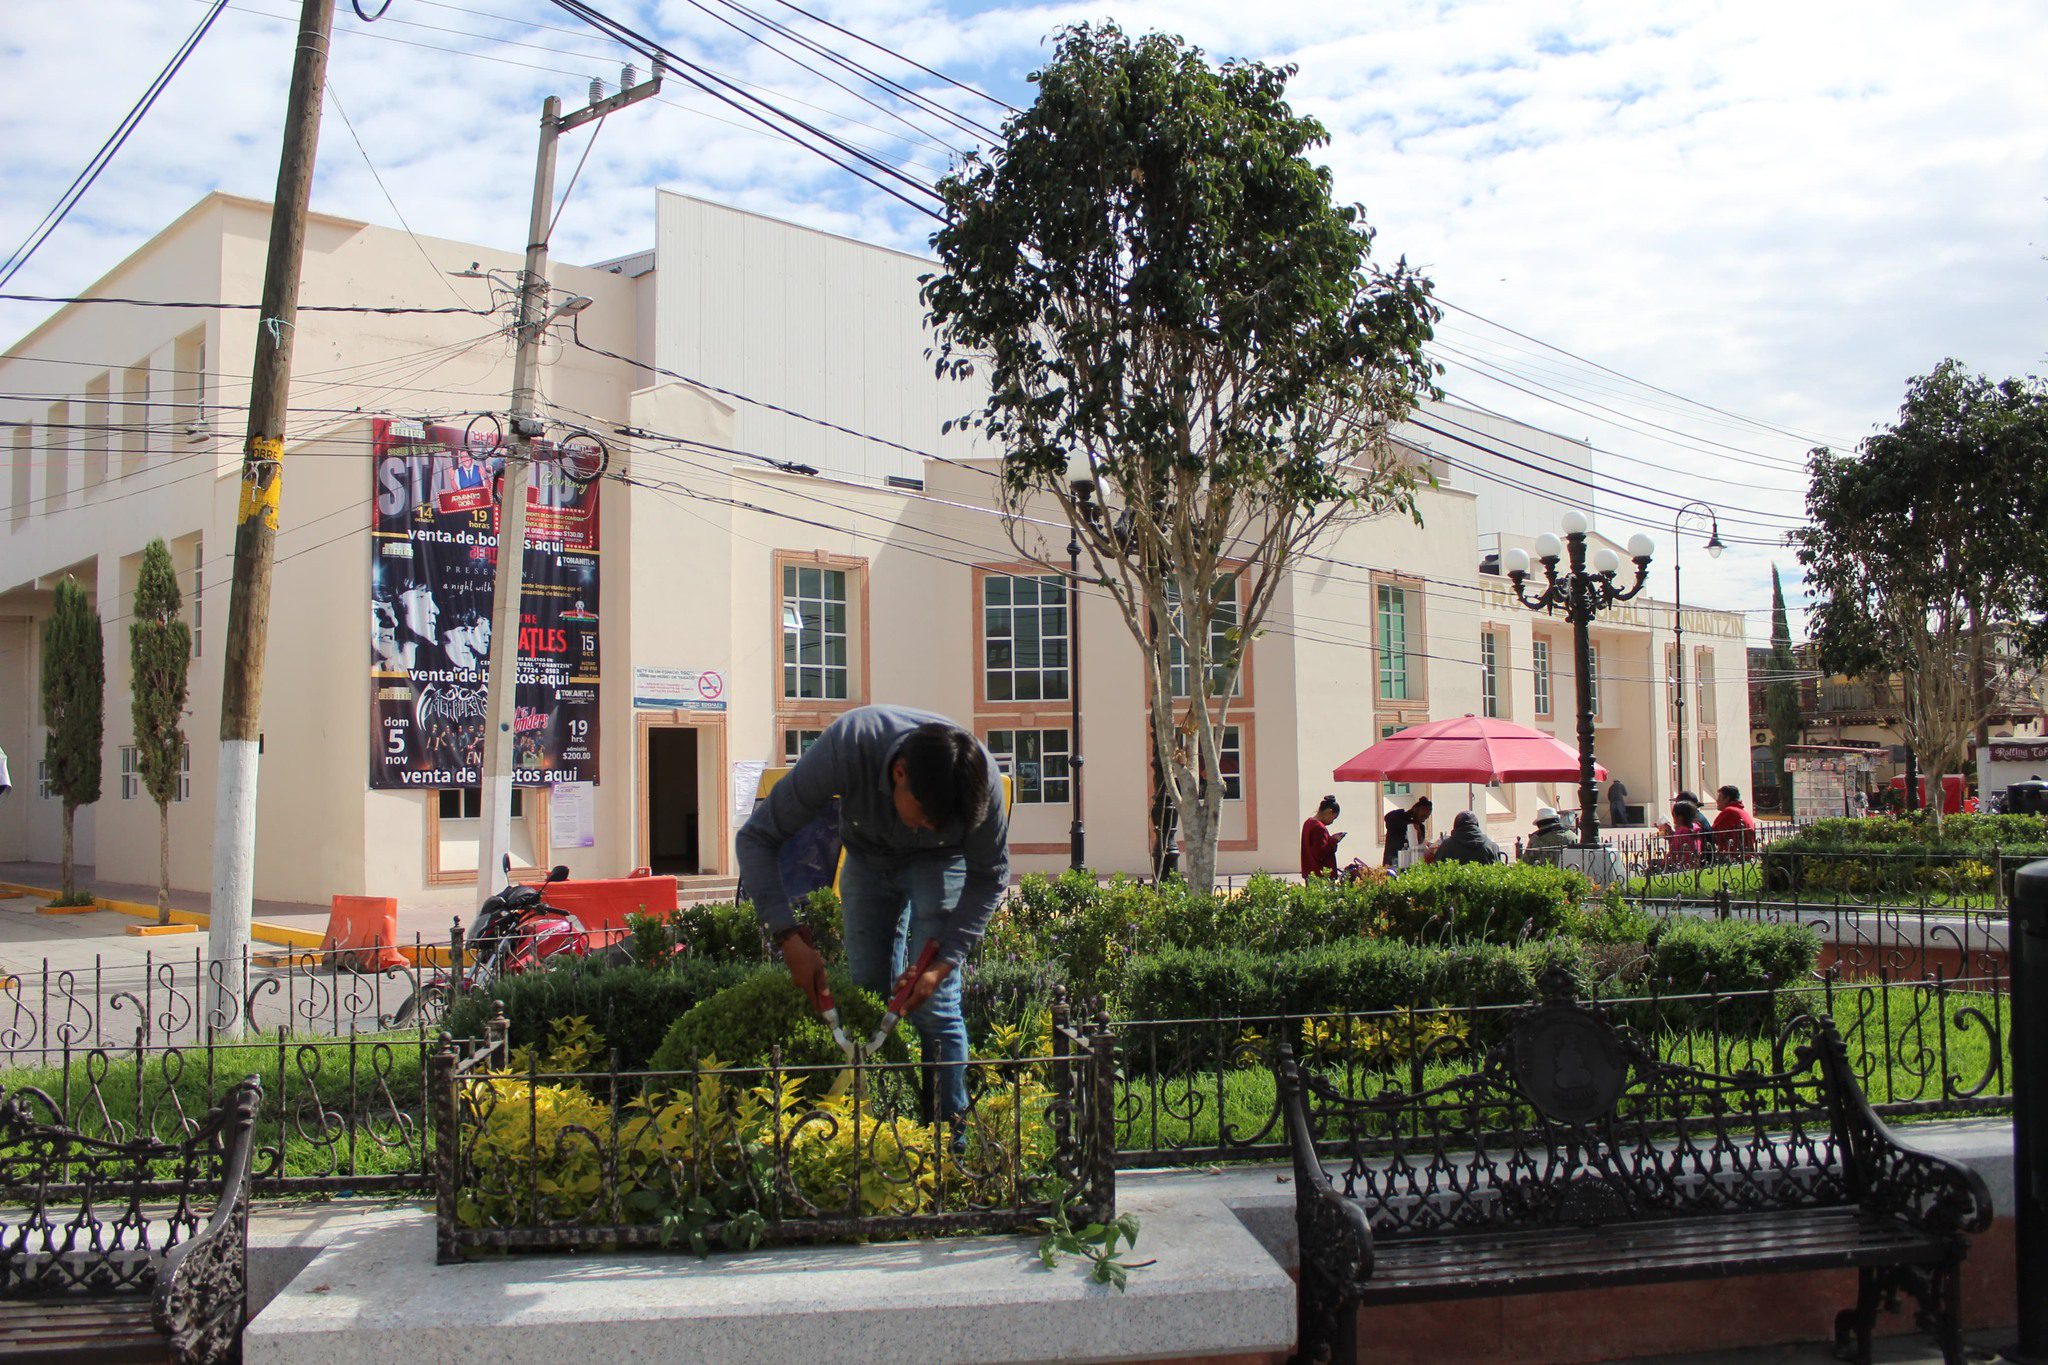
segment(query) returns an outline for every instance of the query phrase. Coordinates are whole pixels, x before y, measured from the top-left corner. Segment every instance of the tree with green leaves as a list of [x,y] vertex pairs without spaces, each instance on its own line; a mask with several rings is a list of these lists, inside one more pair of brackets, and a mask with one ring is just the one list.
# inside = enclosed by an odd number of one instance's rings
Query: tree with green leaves
[[104,654],[101,623],[77,580],[67,577],[57,583],[52,612],[42,626],[41,688],[49,787],[62,802],[62,856],[60,905],[85,904],[77,889],[74,855],[74,826],[77,807],[94,803],[100,798],[104,708]]
[[1043,514],[1063,514],[1085,557],[1082,580],[1101,584],[1145,659],[1153,744],[1185,834],[1189,883],[1211,884],[1223,793],[1221,739],[1247,653],[1294,561],[1343,520],[1414,512],[1418,465],[1389,441],[1387,430],[1433,389],[1434,366],[1423,353],[1437,317],[1428,282],[1405,264],[1376,267],[1363,209],[1334,201],[1330,172],[1309,158],[1328,134],[1284,100],[1293,69],[1235,60],[1213,67],[1199,50],[1170,35],[1131,38],[1111,24],[1063,29],[1031,106],[1008,121],[998,151],[970,157],[942,183],[944,223],[931,240],[944,269],[923,280],[939,375],[980,379],[987,399],[963,420],[1002,448],[1001,492],[1011,541],[1030,561],[1064,572],[1067,534],[1043,531]]
[[1790,805],[1785,770],[1786,750],[1800,740],[1802,718],[1798,684],[1791,679],[1798,666],[1793,651],[1788,616],[1778,567],[1772,564],[1772,620],[1770,653],[1764,698],[1772,764],[1782,809],[1789,811]]
[[2035,666],[2048,648],[2048,386],[2036,379],[1991,381],[1951,359],[1910,382],[1898,421],[1862,442],[1853,455],[1817,448],[1810,457],[1809,525],[1792,534],[1813,600],[1812,631],[1822,669],[1863,678],[1879,698],[1899,707],[1901,733],[1934,790],[1944,774],[1961,771],[1973,735],[2003,689],[2003,674]]
[[167,543],[158,537],[144,551],[134,597],[133,620],[130,629],[132,688],[131,710],[141,782],[159,809],[159,924],[169,924],[170,848],[168,806],[178,795],[187,743],[182,729],[191,649],[191,631],[180,617],[181,595]]

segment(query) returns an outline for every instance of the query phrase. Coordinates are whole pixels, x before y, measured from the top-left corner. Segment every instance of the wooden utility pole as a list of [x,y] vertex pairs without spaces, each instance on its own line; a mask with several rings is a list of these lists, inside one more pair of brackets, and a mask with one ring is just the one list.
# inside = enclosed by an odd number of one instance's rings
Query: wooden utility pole
[[291,365],[305,234],[316,155],[335,0],[303,0],[286,114],[284,139],[272,211],[265,280],[257,329],[242,468],[222,692],[209,950],[214,975],[210,1022],[214,1029],[240,1031],[246,989],[244,981],[252,908],[260,709]]
[[536,394],[541,347],[547,326],[563,313],[576,311],[590,300],[572,300],[559,309],[549,308],[548,239],[555,215],[554,183],[560,135],[659,92],[660,71],[637,85],[628,66],[619,92],[605,98],[593,82],[591,104],[564,117],[559,97],[549,96],[543,106],[527,248],[518,303],[515,358],[509,417],[511,444],[498,486],[498,526],[480,799],[481,834],[478,860],[477,901],[479,907],[503,886],[511,850],[511,802],[515,776],[514,730],[529,479],[533,441],[544,433]]

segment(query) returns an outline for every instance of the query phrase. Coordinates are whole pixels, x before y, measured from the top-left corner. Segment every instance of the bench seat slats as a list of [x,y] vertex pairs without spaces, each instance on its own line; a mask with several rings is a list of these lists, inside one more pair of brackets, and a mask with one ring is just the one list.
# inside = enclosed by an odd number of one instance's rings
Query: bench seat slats
[[1372,1275],[1363,1285],[1365,1303],[1535,1292],[1601,1283],[1624,1284],[1883,1264],[1938,1263],[1951,1254],[1945,1240],[1851,1207],[1652,1221],[1460,1234],[1377,1243]]
[[0,1361],[49,1361],[56,1358],[84,1362],[168,1361],[170,1348],[152,1324],[150,1300],[136,1296],[72,1300],[10,1301],[0,1320]]

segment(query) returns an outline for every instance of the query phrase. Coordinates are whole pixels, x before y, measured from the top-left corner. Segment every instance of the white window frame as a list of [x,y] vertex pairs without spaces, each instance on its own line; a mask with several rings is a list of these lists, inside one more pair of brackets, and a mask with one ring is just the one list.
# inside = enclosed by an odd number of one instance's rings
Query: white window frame
[[1540,717],[1549,717],[1554,714],[1552,688],[1552,664],[1550,640],[1540,637],[1532,637],[1532,665],[1534,673],[1534,704],[1535,714]]
[[120,800],[134,800],[142,789],[139,764],[139,747],[135,745],[124,745],[119,748],[120,766]]
[[1487,718],[1498,718],[1501,714],[1499,680],[1500,676],[1498,638],[1493,630],[1485,630],[1480,633],[1481,715]]
[[[781,598],[783,606],[781,699],[785,702],[843,703],[852,700],[852,631],[851,574],[847,569],[785,562],[782,566]],[[825,619],[829,607],[838,606],[840,619],[838,631],[831,630]],[[805,575],[817,575],[817,593],[804,593]],[[817,692],[805,692],[806,675],[815,675]],[[803,658],[807,648],[815,649],[817,657],[811,661]],[[817,612],[815,632],[808,611]],[[837,661],[832,661],[834,642],[838,644]],[[830,591],[836,583],[837,596]],[[807,634],[816,637],[807,643]]]
[[[1068,727],[1005,726],[988,729],[985,740],[991,753],[1012,777],[1013,805],[1064,805],[1070,803],[1072,790],[1071,737]],[[1026,763],[1019,758],[1019,736],[1037,735],[1038,764],[1035,776],[1026,772]],[[1057,747],[1049,741],[1057,736]],[[1056,763],[1059,775],[1052,775]]]
[[1242,727],[1236,725],[1224,725],[1218,737],[1218,757],[1224,802],[1241,802],[1244,798],[1246,766]]
[[[983,576],[981,663],[985,699],[993,704],[1069,701],[1071,657],[1067,583],[1058,575],[1031,575],[991,572]],[[1024,662],[1021,645],[1027,636],[1035,642],[1035,662]],[[1008,661],[998,666],[992,658],[999,646],[1007,647]],[[1026,593],[1035,599],[1028,603],[1018,601]]]
[[[1230,647],[1229,633],[1237,628],[1240,617],[1237,592],[1238,578],[1234,572],[1225,575],[1231,592],[1228,597],[1218,599],[1209,623],[1209,654],[1212,662]],[[1172,697],[1178,701],[1191,697],[1191,680],[1186,658],[1186,650],[1179,631],[1169,629],[1169,681]],[[1170,581],[1165,585],[1169,616],[1176,622],[1182,621],[1178,584]],[[1228,666],[1211,662],[1212,696],[1220,694],[1220,684]],[[1240,665],[1231,695],[1234,699],[1243,695],[1244,671]]]
[[[1374,638],[1377,649],[1377,698],[1382,701],[1414,701],[1413,674],[1410,666],[1408,592],[1405,586],[1387,583],[1375,584]],[[1397,641],[1389,626],[1397,621],[1399,628]]]
[[782,749],[784,766],[793,766],[823,734],[822,729],[790,726],[782,728]]

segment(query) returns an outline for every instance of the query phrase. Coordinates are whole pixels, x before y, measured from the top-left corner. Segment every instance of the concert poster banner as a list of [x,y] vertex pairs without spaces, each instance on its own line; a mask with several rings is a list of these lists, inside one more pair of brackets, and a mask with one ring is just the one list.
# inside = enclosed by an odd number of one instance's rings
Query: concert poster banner
[[[369,777],[372,789],[476,787],[480,785],[498,534],[495,489],[504,463],[498,432],[380,419],[373,424],[371,612],[372,742]],[[515,785],[533,786],[598,780],[599,701],[599,483],[570,478],[537,442],[529,487],[515,706]]]

